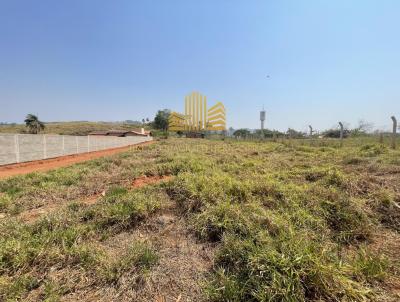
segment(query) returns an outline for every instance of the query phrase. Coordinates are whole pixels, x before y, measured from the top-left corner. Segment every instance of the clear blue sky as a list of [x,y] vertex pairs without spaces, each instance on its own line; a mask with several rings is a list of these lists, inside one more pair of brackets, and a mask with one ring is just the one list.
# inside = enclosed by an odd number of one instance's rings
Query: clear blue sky
[[292,127],[303,131],[309,123],[317,129],[329,128],[341,120],[355,125],[360,118],[374,123],[376,127],[390,127],[390,116],[394,114],[400,118],[400,0],[315,0],[293,1],[177,0],[106,1],[94,0],[35,1],[0,0],[0,121],[21,122],[27,113],[37,113],[43,121],[94,120],[110,121],[153,117],[157,109],[166,108],[183,112],[183,97],[194,89],[208,96],[209,102],[222,101],[227,108],[228,126],[255,128],[259,127],[258,112],[264,104],[267,113],[267,127],[283,130]]

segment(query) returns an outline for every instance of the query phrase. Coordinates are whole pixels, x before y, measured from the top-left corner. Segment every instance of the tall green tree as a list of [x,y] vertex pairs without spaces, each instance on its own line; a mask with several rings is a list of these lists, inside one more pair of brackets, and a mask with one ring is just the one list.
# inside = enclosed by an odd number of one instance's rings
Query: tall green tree
[[163,110],[159,110],[156,115],[153,124],[154,128],[166,131],[168,127],[168,120],[171,112],[169,109],[165,109]]
[[251,134],[249,130],[247,129],[239,129],[237,130],[232,134],[236,137],[246,137],[250,135]]
[[25,119],[24,121],[27,128],[28,128],[28,132],[33,134],[37,134],[41,131],[45,129],[45,127],[44,123],[40,121],[36,115],[32,114],[28,114]]

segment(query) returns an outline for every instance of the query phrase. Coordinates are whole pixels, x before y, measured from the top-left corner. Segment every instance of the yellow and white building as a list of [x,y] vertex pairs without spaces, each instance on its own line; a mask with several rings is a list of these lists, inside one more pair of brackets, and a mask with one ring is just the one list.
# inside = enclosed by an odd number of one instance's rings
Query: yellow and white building
[[176,112],[172,112],[169,118],[169,131],[202,131],[206,130],[215,131],[221,131],[226,130],[226,111],[224,105],[220,102],[218,102],[207,110],[207,97],[197,92],[193,92],[185,97],[185,113],[181,114]]

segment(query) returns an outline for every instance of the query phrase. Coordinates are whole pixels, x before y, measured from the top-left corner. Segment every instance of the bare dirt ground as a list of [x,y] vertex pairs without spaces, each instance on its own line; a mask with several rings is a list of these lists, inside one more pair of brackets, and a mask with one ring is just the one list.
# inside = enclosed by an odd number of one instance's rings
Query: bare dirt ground
[[69,166],[73,164],[97,158],[112,155],[121,152],[126,151],[139,146],[147,145],[155,142],[154,141],[150,141],[142,143],[129,146],[85,153],[73,155],[63,156],[55,158],[43,160],[29,162],[16,164],[6,165],[0,167],[0,179],[9,177],[17,175],[27,174],[33,172],[42,172],[50,170],[61,167]]
[[[399,234],[390,230],[382,228],[379,232],[373,236],[371,244],[368,246],[377,254],[385,254],[394,263],[400,259],[400,238]],[[400,277],[398,269],[394,267],[390,269],[395,269],[398,271],[391,277],[386,279],[382,286],[381,292],[377,300],[380,301],[399,301],[400,297]],[[390,297],[386,297],[388,292],[391,293]]]
[[202,283],[213,265],[213,256],[215,248],[212,244],[199,242],[194,237],[188,229],[185,220],[179,212],[175,203],[171,201],[157,214],[146,221],[133,231],[119,234],[104,242],[103,246],[109,255],[118,255],[123,253],[133,241],[141,241],[149,243],[156,248],[159,258],[158,264],[152,268],[146,277],[138,281],[135,273],[126,273],[114,286],[94,285],[89,278],[82,283],[80,290],[63,296],[62,301],[140,301],[171,302],[204,301],[201,291]]
[[139,177],[134,180],[131,185],[131,188],[139,188],[146,185],[157,183],[161,181],[166,181],[172,178],[172,176],[160,176],[154,175],[156,176],[145,176]]

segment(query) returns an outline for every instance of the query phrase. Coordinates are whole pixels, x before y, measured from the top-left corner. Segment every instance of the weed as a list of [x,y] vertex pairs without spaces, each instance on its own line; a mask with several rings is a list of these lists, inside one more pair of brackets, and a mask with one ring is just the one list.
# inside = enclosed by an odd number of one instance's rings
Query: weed
[[388,151],[387,147],[381,144],[366,144],[360,148],[360,154],[363,156],[368,157],[372,157],[383,154],[388,152]]
[[343,164],[352,165],[357,165],[362,163],[366,161],[365,160],[361,158],[356,156],[357,157],[349,157],[345,158],[343,162],[345,163]]
[[101,205],[97,206],[103,210],[101,211],[94,211],[91,208],[90,212],[93,216],[93,223],[100,229],[105,229],[112,226],[116,229],[122,230],[134,225],[135,224],[157,210],[160,206],[161,196],[147,194],[147,192],[143,190],[128,191],[124,193],[123,190],[118,189],[117,191],[114,190],[105,196],[105,202],[107,202],[106,206]]
[[333,236],[339,243],[350,243],[356,241],[361,241],[367,239],[370,235],[370,229],[368,217],[361,210],[357,208],[355,203],[351,203],[349,199],[340,196],[338,200],[332,201],[322,201],[322,207],[324,212],[324,216],[329,226],[334,232]]
[[224,237],[223,246],[216,258],[216,263],[218,267],[212,280],[208,286],[207,293],[212,301],[290,301],[317,300],[338,300],[345,296],[354,301],[362,301],[371,295],[370,291],[364,287],[356,285],[346,273],[346,268],[332,266],[329,261],[333,256],[320,246],[303,238],[296,233],[297,240],[290,236],[276,240],[262,236],[255,239],[240,239],[231,235]]
[[327,171],[324,179],[324,183],[328,186],[334,186],[342,188],[346,186],[346,179],[343,173],[341,173],[338,169],[332,168]]
[[384,225],[397,231],[400,231],[400,208],[398,204],[394,199],[394,195],[386,190],[381,190],[372,194],[371,202],[372,206],[377,213],[379,213],[379,219]]
[[44,292],[42,297],[43,301],[48,302],[59,302],[62,295],[66,289],[62,286],[54,282],[49,281],[44,284]]
[[25,292],[35,289],[39,286],[40,282],[34,277],[28,274],[20,276],[14,278],[4,277],[0,277],[0,299],[3,301],[16,301],[20,300]]
[[196,232],[201,238],[205,238],[212,241],[219,241],[224,233],[232,233],[243,236],[248,236],[257,230],[266,218],[264,210],[256,204],[238,204],[225,201],[227,202],[221,202],[217,204],[208,206],[198,215],[193,218],[193,225]]
[[136,242],[131,245],[127,250],[126,254],[122,255],[121,258],[115,260],[113,259],[103,260],[103,262],[98,270],[98,274],[100,275],[102,280],[107,283],[117,283],[120,278],[124,273],[128,272],[135,273],[139,276],[142,276],[145,271],[149,269],[158,262],[158,258],[157,254],[153,248],[144,243]]
[[354,260],[353,264],[355,271],[356,278],[362,281],[366,281],[371,283],[377,281],[383,281],[387,273],[386,273],[389,266],[389,262],[387,258],[383,255],[377,255],[373,254],[367,250],[361,248],[357,254]]

